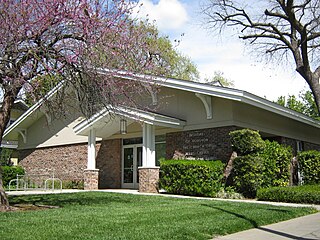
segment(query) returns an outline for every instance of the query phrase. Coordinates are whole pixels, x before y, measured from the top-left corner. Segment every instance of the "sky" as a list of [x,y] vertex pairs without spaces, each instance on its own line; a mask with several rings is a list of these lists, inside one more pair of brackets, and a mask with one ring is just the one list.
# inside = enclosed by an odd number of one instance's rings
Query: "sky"
[[269,63],[264,60],[255,59],[243,42],[231,31],[225,32],[220,35],[206,29],[203,23],[203,15],[201,14],[200,1],[190,0],[140,0],[139,2],[143,4],[139,9],[138,17],[147,18],[151,21],[155,20],[157,26],[161,34],[168,36],[172,41],[177,40],[181,40],[180,44],[176,47],[178,51],[190,57],[197,66],[202,78],[213,76],[215,71],[221,71],[227,79],[234,81],[235,88],[247,91],[256,95],[275,101],[279,96],[298,95],[300,91],[308,88],[301,76],[296,73],[293,64],[283,64]]

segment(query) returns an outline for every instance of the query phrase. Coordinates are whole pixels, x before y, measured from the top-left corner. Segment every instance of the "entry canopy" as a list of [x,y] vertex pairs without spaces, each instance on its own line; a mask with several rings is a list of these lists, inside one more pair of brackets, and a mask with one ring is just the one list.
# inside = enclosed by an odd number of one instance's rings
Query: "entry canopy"
[[110,106],[102,110],[88,119],[83,121],[73,128],[74,132],[78,135],[88,136],[91,129],[96,129],[96,136],[98,137],[105,138],[111,136],[119,131],[120,121],[122,119],[126,119],[129,124],[136,122],[144,123],[156,126],[168,127],[170,128],[181,129],[185,126],[186,122],[182,120],[157,113],[155,113],[139,109],[126,107],[114,107]]

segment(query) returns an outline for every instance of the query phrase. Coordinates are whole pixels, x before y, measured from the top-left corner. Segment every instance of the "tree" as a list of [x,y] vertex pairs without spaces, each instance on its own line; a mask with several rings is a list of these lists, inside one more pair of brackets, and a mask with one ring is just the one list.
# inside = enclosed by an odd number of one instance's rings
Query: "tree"
[[319,113],[312,94],[310,91],[301,91],[298,98],[294,95],[290,95],[286,98],[285,96],[281,96],[277,99],[276,103],[283,106],[301,113],[307,116],[316,120],[320,120]]
[[[166,77],[181,79],[185,80],[198,81],[200,77],[197,67],[190,58],[177,51],[175,47],[171,42],[167,36],[161,36],[158,30],[155,25],[147,22],[138,22],[135,27],[137,31],[141,31],[146,38],[145,42],[147,43],[150,54],[152,52],[154,58],[158,59],[157,64],[158,66],[156,74]],[[26,103],[31,106],[35,103],[41,98],[42,98],[61,81],[62,81],[62,77],[56,74],[55,76],[49,75],[44,75],[38,76],[33,79],[33,85],[37,87],[38,90],[36,95],[32,94],[32,92],[26,92],[23,97]],[[121,66],[117,66],[117,63],[112,67],[121,68]],[[107,57],[107,54],[104,55]],[[153,73],[155,72],[153,69]]]
[[[138,103],[131,97],[145,94],[153,89],[153,85],[134,81],[122,81],[114,77],[115,73],[119,73],[118,69],[125,70],[128,76],[131,72],[161,74],[168,67],[165,62],[161,62],[161,51],[148,43],[156,37],[153,33],[141,31],[139,27],[139,22],[131,17],[131,13],[134,6],[133,2],[116,0],[16,0],[0,0],[0,86],[3,93],[2,104],[0,108],[0,142],[9,119],[14,100],[20,95],[28,93],[35,99],[42,97],[51,80],[54,84],[59,79],[63,80],[58,84],[59,91],[54,98],[55,106],[46,108],[53,113],[62,112],[68,101],[62,101],[70,94],[76,94],[81,109],[85,116],[89,116],[102,108],[124,104],[131,107]],[[9,203],[2,184],[2,172],[0,167],[0,208],[9,208]],[[48,100],[47,104],[54,102]]]
[[239,29],[238,30],[239,37],[254,47],[255,50],[261,50],[266,56],[275,57],[282,60],[289,56],[293,56],[296,70],[304,79],[308,84],[314,97],[318,110],[320,109],[320,82],[319,84],[320,72],[319,56],[320,50],[320,0],[283,0],[249,1],[223,0],[208,0],[208,3],[203,8],[203,13],[208,17],[208,27],[221,30],[225,26]]
[[[198,81],[200,76],[196,66],[189,57],[179,52],[169,39],[167,36],[161,36],[156,26],[152,24],[147,24],[143,22],[139,26],[141,30],[146,32],[154,36],[149,41],[150,48],[151,47],[157,48],[153,52],[155,56],[159,59],[162,66],[167,66],[163,70],[162,75],[166,77],[181,79],[185,80]],[[176,41],[178,45],[180,41]]]
[[219,71],[215,71],[213,77],[208,77],[204,79],[207,83],[215,85],[216,84],[217,84],[224,87],[234,87],[234,81],[226,78],[226,77],[222,76],[225,74],[223,72]]

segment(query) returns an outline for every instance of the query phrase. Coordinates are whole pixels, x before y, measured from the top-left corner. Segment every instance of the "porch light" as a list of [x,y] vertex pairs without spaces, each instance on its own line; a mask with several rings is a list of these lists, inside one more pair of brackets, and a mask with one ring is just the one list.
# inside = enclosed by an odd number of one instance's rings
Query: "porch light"
[[127,134],[127,120],[125,119],[121,119],[120,122],[120,134]]

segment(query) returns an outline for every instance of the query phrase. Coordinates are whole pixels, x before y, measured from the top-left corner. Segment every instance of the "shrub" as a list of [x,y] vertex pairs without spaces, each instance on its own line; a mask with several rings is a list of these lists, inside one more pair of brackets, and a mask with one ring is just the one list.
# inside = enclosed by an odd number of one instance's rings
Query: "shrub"
[[51,180],[47,180],[46,183],[46,188],[47,190],[52,189],[59,189],[63,186],[61,186],[62,184],[63,183],[58,180],[54,180],[50,179]]
[[257,189],[261,186],[263,180],[263,172],[264,168],[263,164],[263,160],[260,156],[256,155],[248,155],[244,156],[237,157],[234,161],[233,170],[233,180],[235,189],[246,197],[255,198]]
[[68,181],[63,181],[62,184],[62,188],[65,189],[84,189],[84,181],[82,180],[66,180]]
[[5,186],[8,186],[10,181],[14,179],[16,179],[17,174],[22,175],[24,174],[24,169],[20,166],[2,166],[3,174],[2,178],[4,187]]
[[271,142],[267,140],[265,142],[266,146],[264,150],[259,154],[262,159],[263,157],[263,164],[264,166],[262,187],[280,186],[289,186],[290,170],[290,162],[293,157],[291,147],[283,146],[276,142],[275,141]]
[[203,196],[214,196],[220,189],[222,185],[223,174],[223,170],[224,166],[221,161],[188,160],[162,160],[160,164],[160,174],[159,187],[165,190],[169,193],[186,195]]
[[227,187],[225,188],[221,188],[218,193],[217,192],[215,196],[216,198],[229,199],[242,199],[244,198],[242,194],[238,193],[231,187]]
[[320,183],[320,152],[318,151],[313,150],[309,151],[305,151],[301,152],[298,155],[299,169],[303,177],[303,182],[306,184],[316,184]]
[[235,151],[240,155],[245,155],[258,152],[264,149],[265,147],[265,143],[262,139],[258,131],[256,131],[248,129],[241,129],[243,130],[238,130],[230,132],[229,134],[231,138],[231,143],[234,151]]
[[263,188],[259,189],[257,193],[257,196],[258,200],[270,201],[283,202],[297,203],[301,203],[320,204],[320,186],[318,185],[306,185],[302,186],[282,187]]

